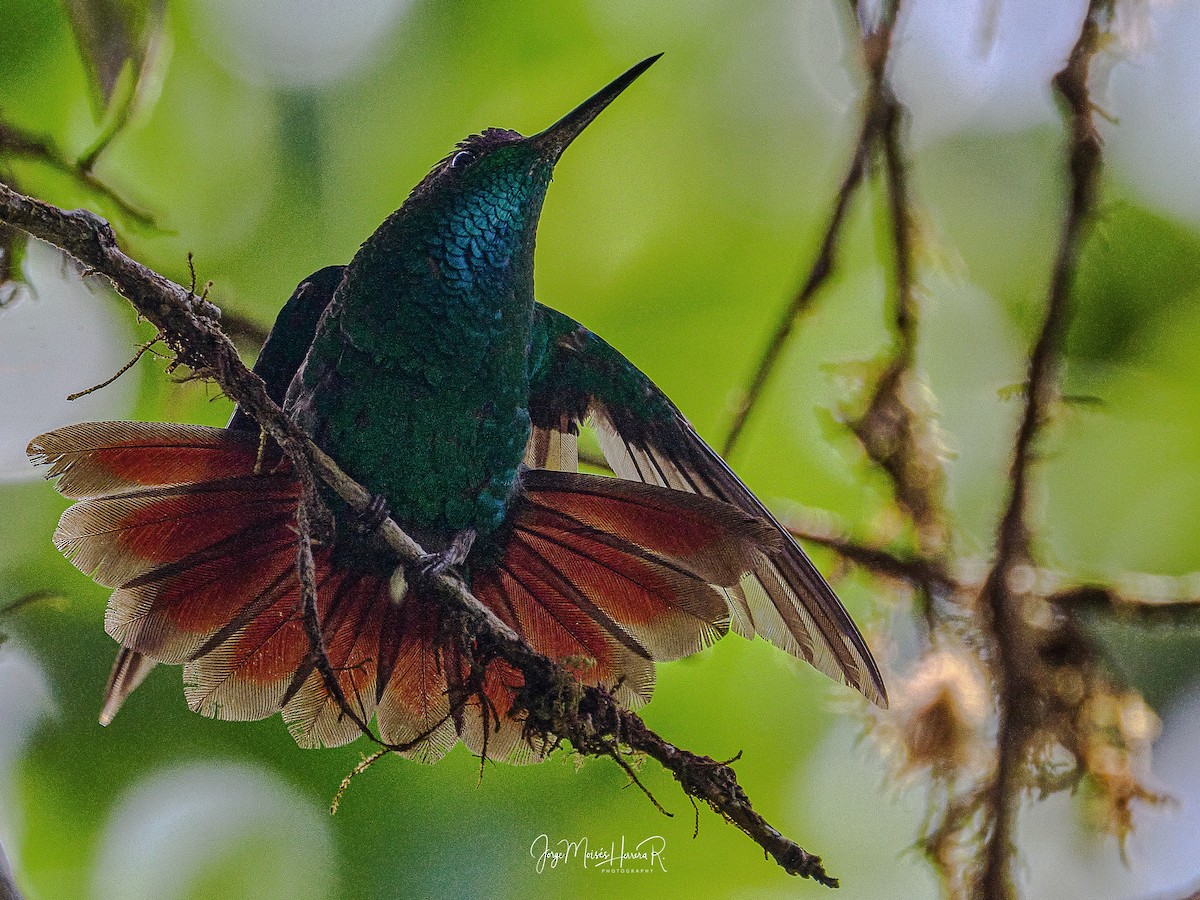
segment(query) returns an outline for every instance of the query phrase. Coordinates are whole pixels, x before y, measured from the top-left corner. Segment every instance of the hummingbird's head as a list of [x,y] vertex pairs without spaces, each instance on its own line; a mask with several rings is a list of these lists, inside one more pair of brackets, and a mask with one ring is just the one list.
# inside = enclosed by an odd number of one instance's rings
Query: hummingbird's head
[[436,231],[454,235],[455,244],[463,244],[467,266],[472,258],[508,260],[523,247],[532,250],[533,235],[555,164],[570,143],[630,84],[659,58],[660,54],[640,62],[544,131],[527,138],[511,130],[492,128],[464,139],[439,163],[414,190],[400,213],[437,223]]
[[660,57],[654,56],[637,64],[544,131],[528,137],[504,129],[489,129],[462,141],[414,189],[404,204],[383,222],[354,255],[338,288],[338,328],[356,347],[381,359],[395,356],[402,340],[427,340],[427,334],[416,335],[414,323],[461,316],[464,305],[476,313],[471,321],[512,335],[523,355],[532,311],[534,243],[542,204],[554,167],[566,148],[620,93]]

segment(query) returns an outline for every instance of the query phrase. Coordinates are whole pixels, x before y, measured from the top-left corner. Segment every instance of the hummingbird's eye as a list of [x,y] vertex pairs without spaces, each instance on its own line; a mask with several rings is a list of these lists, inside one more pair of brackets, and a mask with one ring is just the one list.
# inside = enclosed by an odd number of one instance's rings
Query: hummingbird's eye
[[460,170],[466,167],[473,159],[473,155],[470,151],[462,150],[452,156],[449,162],[449,169]]

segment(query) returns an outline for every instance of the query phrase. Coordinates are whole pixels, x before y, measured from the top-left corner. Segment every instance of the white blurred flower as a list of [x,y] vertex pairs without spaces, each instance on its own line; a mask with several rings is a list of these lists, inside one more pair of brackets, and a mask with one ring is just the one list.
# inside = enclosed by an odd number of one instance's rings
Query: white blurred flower
[[928,771],[939,777],[957,777],[968,771],[977,773],[990,765],[989,750],[982,728],[993,710],[985,675],[972,655],[963,648],[937,650],[924,656],[906,678],[892,680],[892,705],[886,710],[874,710],[876,736],[884,751],[898,754],[893,763],[904,776],[923,775]]
[[327,83],[353,72],[372,56],[399,16],[411,5],[411,0],[332,0],[199,0],[195,8],[217,58],[238,74],[250,81],[280,86],[299,87]]
[[[1029,806],[1022,811],[1017,844],[1025,849],[1021,874],[1030,899],[1075,896],[1109,900],[1133,897],[1181,897],[1194,888],[1200,878],[1200,860],[1195,853],[1200,829],[1200,771],[1197,767],[1195,749],[1200,741],[1200,683],[1179,694],[1163,714],[1161,738],[1155,742],[1153,754],[1154,786],[1172,798],[1174,802],[1156,806],[1141,803],[1134,808],[1135,827],[1127,842],[1128,862],[1124,862],[1117,850],[1117,837],[1084,830],[1080,823],[1079,798],[1063,793]],[[1121,723],[1143,729],[1145,739],[1152,739],[1160,727],[1156,716],[1146,707],[1137,722]]]
[[137,783],[113,813],[102,837],[94,875],[93,896],[107,900],[174,900],[197,896],[197,887],[220,872],[221,884],[245,884],[246,894],[263,900],[337,897],[336,862],[327,811],[272,774],[242,765],[195,764],[159,773]]
[[1159,32],[1157,19],[1162,17],[1161,9],[1174,4],[1179,0],[1117,0],[1114,4],[1113,19],[1110,30],[1117,43],[1114,50],[1122,55],[1133,57],[1152,49],[1157,43]]
[[1088,0],[1059,0],[1053,4],[1038,0],[915,0],[902,6],[894,38],[890,63],[893,88],[912,115],[913,140],[918,146],[964,129],[996,131],[1017,130],[1054,120],[1051,92],[1051,77],[1061,69],[1079,33]]
[[38,724],[55,710],[44,674],[35,659],[10,638],[0,648],[0,840],[15,865],[19,861],[20,845],[16,839],[22,830],[15,786],[17,766],[28,742]]
[[1200,155],[1200,65],[1200,2],[1172,3],[1143,1],[1130,25],[1134,35],[1124,42],[1140,41],[1139,52],[1114,65],[1106,94],[1097,98],[1117,122],[1100,122],[1110,167],[1138,191],[1148,202],[1187,221],[1200,222],[1200,169],[1195,164]]
[[137,374],[131,373],[104,389],[72,402],[65,397],[108,379],[127,361],[135,350],[130,314],[118,303],[92,290],[79,276],[76,267],[55,250],[38,241],[31,241],[22,269],[29,288],[21,290],[16,300],[0,309],[0,465],[0,482],[31,479],[40,475],[24,454],[30,438],[53,428],[83,420],[121,418],[131,410],[137,385]]

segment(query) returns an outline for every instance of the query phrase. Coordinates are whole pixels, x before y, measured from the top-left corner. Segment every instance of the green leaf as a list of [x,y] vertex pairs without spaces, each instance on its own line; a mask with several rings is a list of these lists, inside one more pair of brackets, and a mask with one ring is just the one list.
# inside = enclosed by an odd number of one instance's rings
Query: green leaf
[[165,9],[165,0],[65,0],[66,9],[88,77],[97,118],[101,118],[109,108],[125,71],[130,70],[130,83],[127,89],[131,96],[142,75],[153,43],[160,31]]
[[1083,249],[1073,301],[1072,323],[1067,348],[1070,358],[1107,364],[1136,361],[1146,350],[1148,339],[1171,320],[1176,311],[1189,305],[1200,288],[1200,239],[1193,230],[1130,202],[1120,202],[1104,211]]

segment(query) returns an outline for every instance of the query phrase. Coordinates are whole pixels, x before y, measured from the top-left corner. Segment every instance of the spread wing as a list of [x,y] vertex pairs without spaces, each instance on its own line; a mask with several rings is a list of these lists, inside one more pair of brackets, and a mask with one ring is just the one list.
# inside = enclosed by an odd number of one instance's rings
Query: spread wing
[[802,658],[834,679],[849,684],[878,705],[887,706],[886,688],[866,643],[840,601],[798,544],[649,378],[610,345],[567,316],[538,304],[535,309],[530,357],[532,434],[526,460],[529,466],[571,471],[578,467],[576,436],[581,425],[590,417],[608,464],[618,476],[719,499],[771,524],[782,536],[776,547],[765,547],[757,554],[751,575],[729,592],[733,628],[748,637],[758,633],[797,658]]

